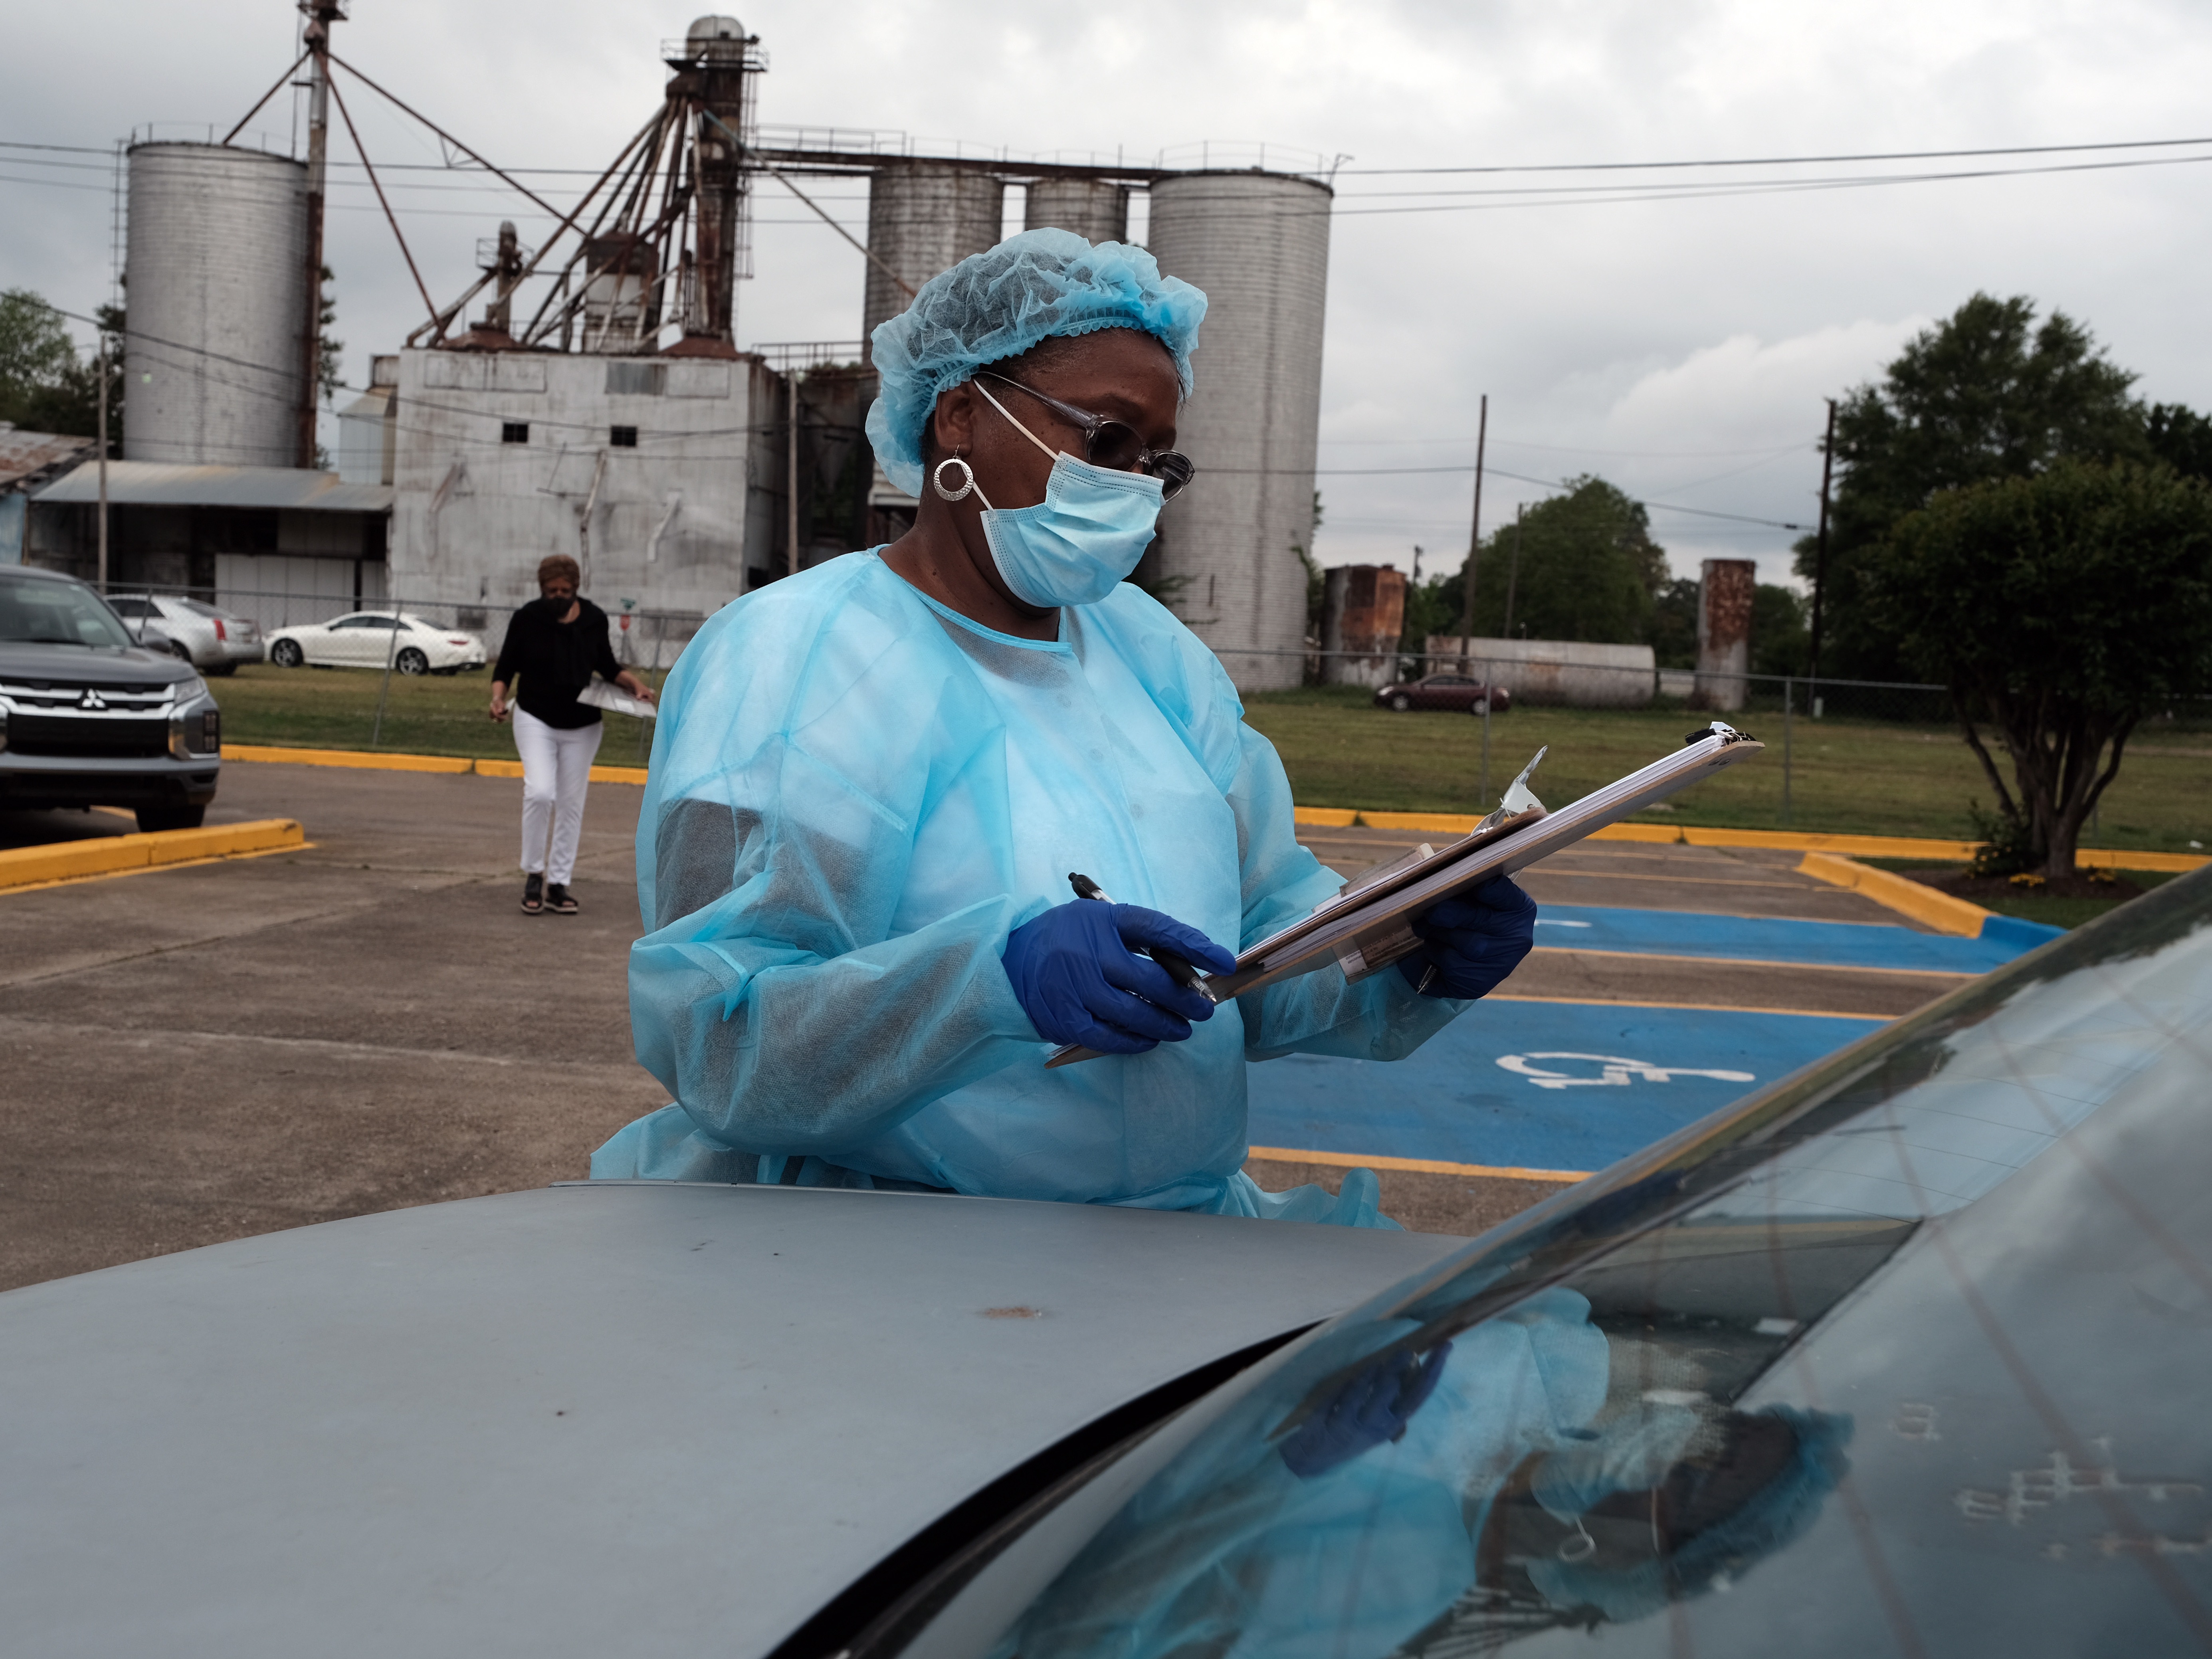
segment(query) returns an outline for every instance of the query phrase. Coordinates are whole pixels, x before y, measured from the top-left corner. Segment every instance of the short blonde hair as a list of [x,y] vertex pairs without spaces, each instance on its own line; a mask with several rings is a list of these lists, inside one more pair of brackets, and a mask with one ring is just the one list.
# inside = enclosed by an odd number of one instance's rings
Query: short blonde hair
[[580,587],[580,568],[576,560],[567,555],[553,554],[542,560],[538,568],[537,580],[541,590],[551,580],[564,578],[573,586]]

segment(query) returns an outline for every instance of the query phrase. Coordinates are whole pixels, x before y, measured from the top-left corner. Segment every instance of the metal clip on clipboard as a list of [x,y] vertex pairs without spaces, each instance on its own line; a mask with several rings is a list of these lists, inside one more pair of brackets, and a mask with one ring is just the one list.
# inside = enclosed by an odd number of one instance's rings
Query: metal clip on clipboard
[[[1352,882],[1306,917],[1242,951],[1233,974],[1206,976],[1205,992],[1218,1003],[1335,963],[1356,982],[1421,948],[1409,923],[1431,906],[1499,875],[1514,874],[1615,822],[1764,751],[1763,744],[1717,720],[1688,737],[1685,747],[1555,811],[1547,811],[1526,786],[1547,750],[1540,750],[1502,797],[1499,805],[1464,837],[1439,849],[1421,848]],[[1046,1064],[1052,1068],[1097,1057],[1097,1051],[1068,1044],[1055,1051]]]

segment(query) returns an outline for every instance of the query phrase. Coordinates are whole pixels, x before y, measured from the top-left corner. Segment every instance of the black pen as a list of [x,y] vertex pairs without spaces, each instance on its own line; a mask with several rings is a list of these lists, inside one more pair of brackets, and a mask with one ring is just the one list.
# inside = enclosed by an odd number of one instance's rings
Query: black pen
[[[1146,953],[1178,984],[1216,1001],[1197,967],[1187,958],[1164,947],[1145,947]],[[1079,899],[1113,903],[1109,896],[1090,878],[1079,872],[1069,872],[1068,880]]]

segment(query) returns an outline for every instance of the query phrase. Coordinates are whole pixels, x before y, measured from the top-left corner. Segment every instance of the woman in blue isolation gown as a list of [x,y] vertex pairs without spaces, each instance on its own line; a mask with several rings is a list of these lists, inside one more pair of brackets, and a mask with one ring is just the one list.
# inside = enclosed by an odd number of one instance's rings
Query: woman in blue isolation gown
[[[1419,922],[1425,953],[1353,985],[1333,967],[1216,1006],[1139,951],[1159,949],[1225,972],[1237,950],[1304,915],[1341,884],[1297,842],[1287,778],[1212,652],[1162,605],[1127,581],[1162,506],[1196,471],[1172,446],[1206,299],[1136,248],[1042,229],[1015,237],[934,278],[872,341],[882,386],[867,431],[889,476],[922,503],[908,535],[749,593],[707,623],[667,680],[637,841],[644,936],[633,948],[629,981],[636,1053],[674,1101],[621,1131],[593,1156],[593,1176],[882,1187],[1379,1225],[1374,1176],[1354,1170],[1334,1199],[1316,1187],[1268,1195],[1246,1176],[1246,1062],[1297,1052],[1386,1060],[1407,1054],[1508,974],[1529,947],[1535,907],[1508,881],[1434,908]],[[1079,1041],[1107,1057],[1046,1070],[1051,1044]],[[1073,898],[1079,871],[1120,902]]]

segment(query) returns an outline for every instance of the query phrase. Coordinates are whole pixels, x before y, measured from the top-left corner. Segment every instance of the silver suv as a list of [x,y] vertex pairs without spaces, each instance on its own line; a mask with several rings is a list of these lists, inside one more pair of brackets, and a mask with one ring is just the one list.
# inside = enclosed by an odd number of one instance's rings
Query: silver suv
[[142,831],[198,827],[216,792],[220,766],[220,714],[204,682],[187,662],[135,645],[123,622],[88,585],[58,573],[18,567],[0,568],[0,805],[28,808],[120,806],[133,810]]

